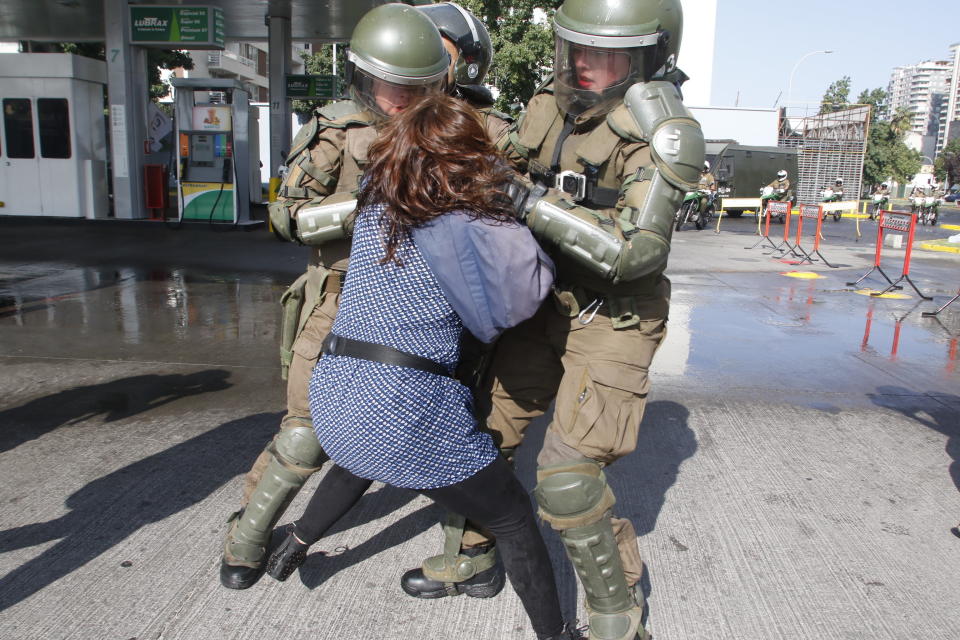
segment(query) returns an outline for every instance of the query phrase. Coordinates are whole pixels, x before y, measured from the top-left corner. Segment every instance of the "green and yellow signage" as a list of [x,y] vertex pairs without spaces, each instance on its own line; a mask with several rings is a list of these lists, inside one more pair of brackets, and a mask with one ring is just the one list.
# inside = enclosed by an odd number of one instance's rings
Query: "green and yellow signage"
[[315,99],[335,99],[341,97],[341,89],[339,79],[333,75],[305,75],[291,74],[286,76],[286,92],[288,98]]
[[224,19],[223,10],[218,7],[177,5],[173,6],[151,5],[131,5],[130,9],[131,15],[131,43],[135,45],[184,49],[224,49]]

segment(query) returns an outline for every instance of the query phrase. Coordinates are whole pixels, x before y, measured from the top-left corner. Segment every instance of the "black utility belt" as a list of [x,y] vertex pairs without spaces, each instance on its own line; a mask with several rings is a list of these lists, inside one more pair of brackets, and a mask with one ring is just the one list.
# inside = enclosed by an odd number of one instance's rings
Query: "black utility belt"
[[346,338],[329,332],[322,345],[322,354],[344,356],[415,369],[442,376],[452,377],[447,368],[443,365],[433,360],[398,350],[391,347],[374,343]]

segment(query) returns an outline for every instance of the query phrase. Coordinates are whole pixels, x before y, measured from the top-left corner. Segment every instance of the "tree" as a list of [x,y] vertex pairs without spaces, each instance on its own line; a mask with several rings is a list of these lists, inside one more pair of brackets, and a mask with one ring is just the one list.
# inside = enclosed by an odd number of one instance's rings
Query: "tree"
[[[515,113],[530,100],[535,89],[552,70],[554,49],[554,40],[550,21],[555,10],[562,4],[562,0],[464,0],[460,3],[484,22],[489,30],[495,51],[493,65],[488,75],[487,82],[496,86],[500,92],[496,105],[498,109]],[[535,10],[537,16],[545,16],[547,21],[534,22]]]
[[864,161],[864,180],[869,184],[878,184],[890,178],[903,183],[910,181],[921,168],[921,157],[918,151],[909,148],[903,143],[904,134],[895,121],[879,120],[871,124]]
[[875,121],[887,119],[889,106],[888,101],[889,97],[887,91],[881,88],[877,88],[872,90],[863,90],[858,97],[856,103],[858,104],[871,106],[871,120]]
[[849,99],[851,80],[849,76],[845,76],[840,79],[830,84],[822,99],[819,114],[825,114],[841,110],[845,108],[849,105]]
[[[333,44],[322,45],[310,53],[304,51],[300,54],[305,66],[305,73],[312,75],[323,74],[321,75],[333,74]],[[291,108],[298,116],[301,122],[305,121],[315,109],[324,106],[329,100],[292,100]],[[342,82],[346,59],[346,48],[343,42],[337,49],[337,74]]]
[[935,174],[938,180],[942,182],[945,180],[950,186],[960,184],[960,138],[951,141],[945,146],[935,160]]

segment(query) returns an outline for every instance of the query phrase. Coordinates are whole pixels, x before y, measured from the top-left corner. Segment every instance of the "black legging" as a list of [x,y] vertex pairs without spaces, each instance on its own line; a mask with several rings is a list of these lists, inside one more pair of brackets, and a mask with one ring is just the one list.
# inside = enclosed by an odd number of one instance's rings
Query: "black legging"
[[[549,638],[562,632],[563,624],[553,570],[527,494],[508,465],[500,456],[470,478],[450,486],[419,491],[448,510],[462,515],[493,533],[508,576],[526,611],[538,638]],[[309,544],[316,542],[331,526],[357,502],[372,482],[358,477],[335,464],[322,480],[301,518],[295,524],[294,533],[302,541]]]

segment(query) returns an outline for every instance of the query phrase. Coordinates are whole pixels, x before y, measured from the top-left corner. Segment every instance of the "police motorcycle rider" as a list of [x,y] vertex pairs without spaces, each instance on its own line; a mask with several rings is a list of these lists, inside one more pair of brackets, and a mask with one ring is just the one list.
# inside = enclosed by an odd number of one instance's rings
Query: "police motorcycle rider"
[[[844,195],[843,184],[843,180],[837,177],[832,186],[828,184],[821,193],[821,202],[826,203],[838,202],[843,200]],[[830,212],[834,221],[838,221],[842,214],[840,210],[834,210]],[[828,213],[824,212],[824,218]]]
[[270,211],[271,222],[282,238],[311,246],[308,270],[283,295],[284,316],[282,329],[281,360],[287,381],[287,411],[273,440],[264,449],[245,478],[241,509],[230,517],[221,564],[221,584],[230,589],[244,589],[253,585],[262,575],[271,533],[280,516],[310,475],[319,469],[327,459],[313,431],[307,395],[308,381],[335,316],[350,249],[349,229],[359,181],[367,160],[367,149],[377,136],[378,125],[423,95],[445,88],[449,59],[436,26],[423,14],[407,5],[397,3],[378,6],[362,17],[351,36],[346,69],[351,99],[324,106],[297,134],[286,162],[288,171]]
[[705,161],[703,165],[698,183],[698,190],[701,194],[699,210],[703,216],[713,204],[716,197],[718,186],[715,178],[711,171],[710,163]]
[[873,205],[870,210],[869,218],[872,220],[878,216],[880,210],[884,209],[889,205],[890,193],[888,182],[884,182],[876,187],[872,195],[872,203]]
[[[777,172],[777,177],[770,183],[761,189],[761,214],[765,215],[767,203],[772,200],[775,201],[793,201],[793,195],[790,189],[791,184],[788,178],[788,172],[782,169]],[[786,214],[778,215],[778,222],[784,222]]]
[[[648,367],[665,334],[670,284],[663,274],[669,250],[673,218],[686,192],[696,189],[705,155],[702,130],[683,105],[675,82],[684,77],[675,67],[683,28],[680,0],[566,0],[554,16],[556,43],[555,77],[534,95],[519,126],[511,131],[505,151],[533,183],[520,215],[556,261],[558,282],[554,296],[533,319],[503,334],[490,367],[490,405],[479,409],[507,456],[521,443],[523,430],[556,399],[556,407],[538,459],[538,482],[534,492],[542,518],[558,531],[585,590],[592,639],[629,640],[648,637],[643,627],[644,598],[637,584],[644,570],[631,521],[613,517],[614,498],[602,468],[633,451],[649,388]],[[463,593],[480,597],[495,595],[498,571],[491,548],[467,541],[463,520],[451,515],[444,524],[444,552],[403,575],[402,589],[414,597],[435,598]]]

